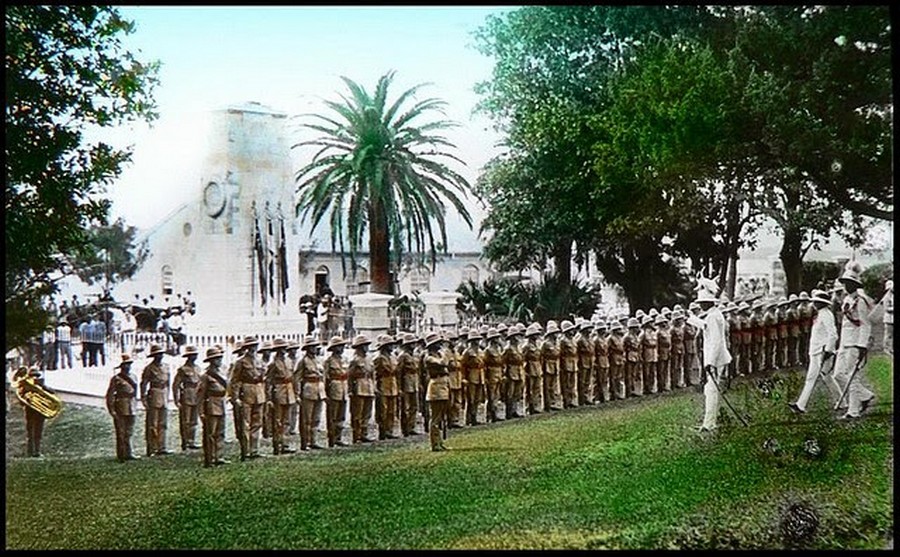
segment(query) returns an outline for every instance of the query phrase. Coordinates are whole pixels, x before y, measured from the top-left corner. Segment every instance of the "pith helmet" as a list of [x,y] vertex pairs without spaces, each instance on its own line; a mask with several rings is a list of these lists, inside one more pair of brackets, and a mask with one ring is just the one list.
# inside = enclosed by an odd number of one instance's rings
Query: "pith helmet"
[[843,273],[839,279],[841,282],[850,281],[855,282],[857,285],[862,286],[862,282],[860,278],[860,275],[862,271],[861,265],[855,261],[849,261],[846,265]]
[[489,339],[497,338],[501,336],[500,332],[495,328],[489,328],[489,329],[485,338],[491,340]]
[[496,324],[496,329],[499,334],[503,335],[507,332],[508,328],[508,327],[505,323],[501,323],[497,325]]
[[199,355],[199,352],[197,347],[192,345],[189,345],[184,348],[182,356],[187,357],[192,355],[195,356]]
[[432,332],[427,333],[424,340],[425,346],[428,347],[436,343],[438,343],[444,340],[443,336],[439,332],[435,331],[430,331]]
[[444,336],[446,340],[455,340],[459,338],[459,334],[454,330],[452,329],[448,329],[443,331]]
[[673,311],[671,316],[673,321],[679,320],[683,320],[685,316],[683,310],[679,308]]
[[482,335],[476,330],[471,330],[468,332],[467,339],[469,341],[478,340],[482,339]]
[[595,325],[592,321],[588,320],[585,320],[580,323],[579,329],[583,331],[591,329],[595,327]]
[[355,348],[371,344],[371,342],[365,335],[359,334],[352,340],[351,347]]
[[799,295],[799,300],[802,301],[806,301],[810,300],[810,298],[809,294],[805,291],[801,291]]
[[610,327],[609,328],[610,332],[614,332],[623,330],[623,328],[622,324],[618,321],[614,321]]
[[521,336],[524,332],[524,327],[520,323],[516,323],[508,329],[506,334],[507,338],[511,338],[517,336]]
[[813,290],[811,298],[811,302],[819,302],[825,304],[831,304],[831,300],[826,293],[820,290]]
[[657,309],[655,308],[651,308],[648,313],[649,316],[655,318],[659,313]]
[[335,335],[330,338],[327,348],[329,350],[331,350],[338,347],[342,347],[346,345],[347,341],[342,337],[338,335]]
[[650,324],[653,324],[655,319],[654,317],[648,314],[643,317],[641,321],[641,325],[642,327]]
[[635,317],[628,319],[627,326],[629,328],[640,328],[640,323],[636,317]]
[[373,346],[374,349],[378,350],[386,346],[394,345],[398,343],[398,342],[395,338],[388,334],[381,334],[376,337],[376,341]]
[[556,322],[557,321],[549,320],[547,324],[545,332],[546,335],[555,334],[560,332],[560,330]]
[[887,291],[891,291],[893,288],[894,284],[892,280],[890,279],[888,279],[885,283],[885,290]]
[[536,336],[541,334],[541,326],[537,323],[531,323],[527,328],[524,334],[525,337],[529,337]]
[[658,325],[668,323],[668,319],[667,318],[664,314],[660,313],[656,318],[655,320],[655,324]]
[[567,320],[563,320],[560,326],[561,333],[565,333],[575,328],[575,326],[571,321]]

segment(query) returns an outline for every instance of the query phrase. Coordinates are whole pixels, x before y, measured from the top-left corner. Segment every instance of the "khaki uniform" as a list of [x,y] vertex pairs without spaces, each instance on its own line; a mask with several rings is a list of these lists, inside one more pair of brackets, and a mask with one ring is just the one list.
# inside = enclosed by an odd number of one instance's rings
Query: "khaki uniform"
[[751,314],[751,327],[753,331],[753,373],[760,374],[766,370],[766,338],[764,322],[764,314],[758,309]]
[[517,343],[511,343],[504,352],[503,358],[506,371],[505,376],[508,381],[507,385],[506,402],[506,418],[518,417],[522,417],[524,413],[525,367],[525,359],[522,352]]
[[352,439],[354,443],[367,442],[371,441],[367,434],[368,425],[373,416],[375,393],[375,373],[371,361],[364,355],[355,354],[348,367],[349,378]]
[[800,364],[798,353],[799,345],[799,340],[801,335],[800,320],[798,309],[790,307],[785,312],[788,329],[787,364],[790,366],[795,366]]
[[637,389],[635,379],[641,379],[642,362],[641,357],[641,350],[642,346],[639,338],[639,334],[629,330],[624,337],[625,359],[625,374],[626,396],[638,396],[642,393]]
[[342,356],[333,353],[324,361],[324,369],[326,385],[326,426],[328,438],[328,446],[343,445],[342,438],[345,420],[349,388],[348,383],[349,375],[345,368]]
[[232,388],[232,404],[240,408],[240,415],[241,419],[240,434],[241,454],[242,458],[254,457],[259,455],[259,446],[263,422],[263,414],[266,401],[265,384],[265,372],[259,365],[254,355],[248,352],[235,361],[232,376],[229,382]]
[[576,337],[575,341],[578,357],[578,404],[582,405],[587,404],[593,404],[594,400],[594,376],[593,371],[594,349],[594,344],[592,336],[581,331]]
[[807,367],[809,363],[810,337],[816,312],[812,304],[803,302],[797,310],[800,331],[798,353],[800,363]]
[[208,467],[218,463],[224,463],[225,423],[225,403],[227,392],[227,380],[221,376],[218,366],[209,365],[199,381],[197,397],[199,410],[203,421],[203,439],[204,465]]
[[322,410],[326,396],[324,369],[318,358],[313,355],[305,354],[300,360],[294,373],[294,384],[301,397],[301,451],[310,448],[321,448],[316,442],[315,434],[319,427]]
[[461,363],[462,373],[467,385],[466,394],[466,421],[467,425],[476,425],[478,408],[485,401],[484,371],[485,365],[483,353],[480,349],[470,344],[463,354]]
[[685,359],[684,324],[673,324],[670,329],[671,351],[670,375],[673,388],[685,388]]
[[415,357],[411,352],[404,351],[397,357],[397,367],[396,371],[400,381],[401,392],[400,399],[400,413],[401,431],[404,436],[414,435],[418,411],[419,385],[419,367]]
[[578,352],[575,340],[567,334],[563,335],[559,342],[560,363],[561,373],[560,377],[563,394],[563,402],[564,408],[578,407]]
[[534,337],[530,337],[523,350],[523,356],[525,361],[526,381],[527,410],[529,414],[541,413],[544,405],[542,397],[543,393],[543,379],[542,356],[540,347],[534,341]]
[[378,353],[373,360],[373,364],[375,371],[380,416],[379,427],[379,439],[395,438],[394,429],[399,407],[400,393],[396,372],[396,364],[392,357],[383,353]]
[[543,366],[544,388],[544,410],[559,410],[563,409],[563,402],[560,383],[560,350],[556,340],[544,339],[541,348],[541,354]]
[[181,442],[181,450],[199,448],[196,444],[196,437],[199,418],[198,399],[197,395],[200,381],[201,367],[195,364],[185,364],[178,368],[172,382],[173,399],[178,407]]
[[449,407],[450,391],[450,386],[446,362],[439,354],[427,353],[424,358],[424,364],[429,377],[426,395],[426,400],[430,407],[430,419],[429,436],[432,450],[444,449],[442,437],[442,425],[447,419],[447,412]]
[[492,342],[484,352],[485,378],[487,397],[487,420],[493,422],[503,419],[498,408],[501,401],[501,393],[504,371],[504,364],[502,355],[498,347]]
[[753,351],[752,347],[753,341],[753,335],[752,322],[749,315],[744,314],[739,317],[740,321],[741,342],[739,358],[740,364],[739,369],[739,373],[746,376],[752,373],[752,367]]
[[147,456],[166,453],[167,411],[167,402],[170,379],[170,374],[166,365],[152,362],[143,369],[140,387],[141,391],[141,397],[146,409],[146,428],[145,432]]
[[764,316],[764,324],[766,339],[766,370],[774,370],[778,368],[778,355],[778,320],[774,308],[767,311]]
[[728,366],[728,377],[733,378],[740,375],[740,367],[742,363],[741,359],[743,338],[741,328],[741,321],[740,317],[736,311],[732,311],[727,319],[727,326],[729,338],[727,346],[732,356],[732,361]]
[[609,340],[606,331],[596,335],[593,340],[594,344],[594,349],[595,385],[595,401],[605,402],[611,399],[611,393],[610,382]]
[[105,396],[106,407],[113,419],[114,423],[116,439],[116,455],[119,463],[134,458],[131,441],[133,433],[136,413],[136,396],[138,392],[138,386],[136,381],[128,372],[116,374],[111,378]]
[[683,328],[684,348],[685,357],[684,367],[685,383],[691,385],[697,385],[700,381],[699,370],[700,372],[700,364],[697,339],[698,330],[691,324],[685,323]]
[[294,383],[293,374],[284,357],[277,355],[268,366],[266,374],[266,382],[269,395],[268,400],[271,405],[271,410],[273,417],[272,439],[273,443],[273,453],[277,455],[283,453],[285,449],[290,449],[285,439],[285,432],[289,430],[289,421],[291,407],[296,404],[297,400]]
[[460,427],[464,421],[463,411],[465,398],[463,388],[464,384],[460,358],[455,349],[449,346],[445,351],[443,356],[447,364],[449,384],[450,388],[450,416],[449,421],[450,427]]
[[788,346],[790,334],[787,311],[783,307],[777,311],[776,315],[778,327],[778,337],[777,364],[780,369],[788,367]]
[[670,330],[667,325],[662,324],[656,333],[657,337],[658,362],[657,367],[657,376],[656,380],[657,386],[657,391],[670,391],[672,387],[671,372],[671,339]]
[[610,378],[611,384],[614,388],[616,398],[623,399],[627,396],[627,392],[625,376],[625,367],[626,359],[625,352],[624,335],[614,333],[610,335],[608,344],[609,348],[610,370]]
[[643,371],[642,388],[642,394],[656,393],[658,389],[656,382],[658,367],[658,339],[657,332],[651,328],[643,328],[638,337],[638,341],[640,346]]

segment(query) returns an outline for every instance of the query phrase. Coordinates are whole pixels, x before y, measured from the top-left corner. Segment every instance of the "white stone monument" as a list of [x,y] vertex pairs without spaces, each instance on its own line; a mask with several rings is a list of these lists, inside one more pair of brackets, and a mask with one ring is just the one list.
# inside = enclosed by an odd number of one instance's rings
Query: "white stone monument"
[[457,300],[462,295],[456,292],[442,291],[436,292],[424,292],[420,294],[419,298],[425,305],[425,309],[423,319],[423,325],[426,331],[433,325],[435,329],[455,327],[458,324],[459,316],[456,308]]
[[388,294],[370,293],[348,296],[354,308],[354,329],[374,342],[378,334],[386,333],[389,327],[388,303],[393,297]]

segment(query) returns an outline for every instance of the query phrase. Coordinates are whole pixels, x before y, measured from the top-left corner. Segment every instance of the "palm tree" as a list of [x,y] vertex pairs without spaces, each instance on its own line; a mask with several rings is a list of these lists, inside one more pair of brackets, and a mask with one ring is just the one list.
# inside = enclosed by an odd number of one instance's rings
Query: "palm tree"
[[[320,148],[311,161],[296,173],[298,199],[296,210],[303,220],[311,218],[314,230],[327,213],[329,217],[332,249],[340,245],[345,277],[344,248],[345,234],[349,245],[349,253],[353,267],[365,233],[368,229],[369,264],[372,292],[392,293],[390,257],[393,247],[395,263],[400,261],[404,236],[407,251],[423,254],[423,247],[427,244],[433,272],[438,246],[446,253],[445,200],[451,203],[471,229],[473,221],[456,191],[464,198],[471,189],[467,181],[440,160],[450,159],[465,164],[447,150],[456,147],[439,133],[457,125],[453,122],[442,119],[419,123],[424,116],[436,110],[441,114],[446,103],[433,97],[420,101],[407,110],[402,107],[425,83],[404,91],[391,106],[386,105],[387,92],[394,75],[393,70],[380,78],[373,96],[349,78],[342,77],[351,94],[349,98],[341,94],[342,102],[325,101],[336,114],[332,117],[310,114],[315,120],[302,126],[322,134],[315,139],[298,143],[292,147],[315,146]],[[438,226],[439,242],[437,247],[433,224]]]

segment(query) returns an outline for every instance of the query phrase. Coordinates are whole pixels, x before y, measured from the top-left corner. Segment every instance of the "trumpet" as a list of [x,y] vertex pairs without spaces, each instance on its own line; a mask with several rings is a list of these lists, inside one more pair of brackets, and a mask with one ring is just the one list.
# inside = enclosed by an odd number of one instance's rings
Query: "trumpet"
[[62,400],[56,395],[47,391],[30,376],[26,376],[19,379],[15,382],[16,392],[17,397],[23,404],[47,418],[54,418],[61,412],[63,405]]

